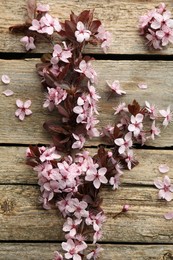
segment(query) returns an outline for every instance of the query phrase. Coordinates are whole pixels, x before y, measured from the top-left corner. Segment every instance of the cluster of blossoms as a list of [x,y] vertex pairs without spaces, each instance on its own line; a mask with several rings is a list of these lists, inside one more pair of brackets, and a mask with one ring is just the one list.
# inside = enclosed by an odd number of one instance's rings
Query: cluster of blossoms
[[[27,164],[32,166],[37,175],[41,193],[41,201],[45,209],[50,209],[52,205],[57,208],[65,219],[63,229],[67,241],[62,243],[63,255],[56,251],[54,260],[73,259],[73,260],[96,259],[103,249],[96,243],[102,236],[102,226],[106,218],[101,207],[102,200],[99,196],[99,191],[102,185],[111,185],[113,190],[118,189],[120,182],[120,177],[125,169],[131,170],[138,162],[134,157],[132,147],[134,143],[144,144],[149,138],[153,139],[160,134],[160,130],[156,123],[160,117],[154,105],[150,105],[147,101],[143,108],[135,100],[130,106],[122,102],[115,110],[115,114],[119,119],[114,126],[106,126],[100,135],[112,145],[112,149],[106,150],[102,145],[93,157],[86,151],[82,150],[86,139],[99,136],[100,134],[96,127],[98,121],[96,117],[98,113],[97,104],[100,98],[96,91],[97,75],[91,63],[92,57],[82,55],[83,48],[88,44],[100,44],[105,53],[110,43],[110,33],[106,31],[99,20],[93,20],[93,11],[84,11],[77,16],[72,12],[69,19],[62,23],[48,14],[49,6],[40,4],[36,5],[35,1],[28,5],[28,21],[23,25],[10,28],[14,32],[24,30],[26,35],[21,41],[25,46],[27,51],[35,48],[34,42],[43,37],[53,43],[52,54],[43,55],[41,63],[36,65],[43,87],[46,92],[43,107],[57,115],[57,120],[50,120],[44,123],[44,128],[51,134],[53,146],[47,147],[30,146],[27,150]],[[31,101],[23,103],[18,99],[17,104],[19,109],[16,115],[22,117],[31,113],[29,108]],[[163,119],[163,125],[167,126],[173,117],[169,106],[166,110],[159,110],[160,115]],[[106,82],[112,91],[117,95],[127,94],[121,89],[118,80],[112,83]],[[86,240],[91,238],[95,248],[86,254],[87,245]],[[128,211],[130,205],[125,205],[119,214]],[[62,37],[60,41],[52,41],[54,35]],[[145,128],[145,124],[148,120],[152,122],[151,127]]]
[[172,112],[169,105],[166,110],[157,110],[155,105],[150,104],[147,100],[145,103],[145,106],[141,106],[134,100],[132,104],[126,105],[124,102],[119,104],[115,109],[115,113],[117,120],[114,127],[110,125],[102,129],[102,137],[110,144],[115,146],[114,150],[114,154],[116,153],[120,161],[125,160],[127,168],[130,170],[136,163],[133,152],[132,146],[138,143],[143,145],[150,139],[154,140],[158,136],[160,135],[161,131],[160,125],[166,127],[171,122],[172,118]]
[[153,46],[155,50],[156,49],[162,49],[162,47],[166,46],[170,43],[173,43],[173,19],[171,19],[171,12],[167,10],[166,11],[166,7],[164,3],[161,3],[158,7],[150,11],[146,14],[140,17],[139,23],[140,33],[142,35],[148,40],[148,45]]

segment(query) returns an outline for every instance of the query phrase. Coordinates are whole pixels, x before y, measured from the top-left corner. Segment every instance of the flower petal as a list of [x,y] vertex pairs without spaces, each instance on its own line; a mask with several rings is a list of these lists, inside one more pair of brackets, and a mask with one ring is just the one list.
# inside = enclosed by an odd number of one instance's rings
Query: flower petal
[[139,83],[138,86],[140,89],[147,89],[148,88],[147,84],[143,83]]
[[19,115],[19,118],[22,122],[24,120],[25,116],[25,112],[22,111]]
[[32,102],[30,101],[32,100],[28,100],[24,102],[24,108],[29,108],[30,107]]
[[165,188],[164,187],[164,185],[162,181],[157,179],[158,180],[154,180],[154,185],[159,189]]
[[9,97],[7,96],[12,96],[14,93],[12,90],[8,89],[3,92],[2,92],[5,96]]
[[173,212],[169,212],[164,214],[165,219],[169,220],[173,219]]
[[19,99],[16,100],[16,104],[19,108],[23,108],[24,103],[23,105],[23,103],[24,102]]
[[161,173],[167,173],[169,170],[169,166],[168,166],[165,164],[161,164],[159,167],[160,174]]
[[8,75],[2,75],[1,79],[4,84],[9,84],[10,83],[10,79]]

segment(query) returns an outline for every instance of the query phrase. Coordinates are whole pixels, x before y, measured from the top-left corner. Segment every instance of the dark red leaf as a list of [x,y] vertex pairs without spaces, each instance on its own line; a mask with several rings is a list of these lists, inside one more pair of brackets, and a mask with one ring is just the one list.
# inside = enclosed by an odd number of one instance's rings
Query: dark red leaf
[[97,33],[98,29],[101,24],[100,20],[94,20],[91,25],[89,29],[90,29],[90,30],[93,34]]
[[131,106],[129,103],[128,108],[130,113],[135,116],[140,112],[140,107],[139,103],[135,100],[134,100]]
[[28,17],[27,21],[31,23],[33,22],[31,21],[35,18],[36,6],[36,0],[28,0],[27,3],[27,11]]
[[66,20],[65,23],[65,27],[66,37],[72,40],[75,40],[75,35],[76,27],[74,23],[70,21]]
[[70,19],[72,22],[77,24],[77,17],[74,13],[74,12],[71,11],[70,18]]
[[59,105],[57,107],[59,113],[63,116],[67,118],[69,117],[69,115],[67,111],[63,106]]
[[28,31],[28,29],[30,25],[31,24],[23,23],[25,24],[20,24],[9,27],[9,31],[12,33],[26,33],[24,32]]
[[113,135],[114,139],[118,138],[120,134],[120,130],[117,126],[115,123]]

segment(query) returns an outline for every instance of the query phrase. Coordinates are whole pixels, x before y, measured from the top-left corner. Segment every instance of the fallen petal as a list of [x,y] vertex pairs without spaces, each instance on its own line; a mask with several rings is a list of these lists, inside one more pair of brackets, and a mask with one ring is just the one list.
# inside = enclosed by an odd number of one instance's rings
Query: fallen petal
[[10,79],[8,75],[2,75],[1,79],[4,84],[9,84],[10,83]]
[[161,164],[159,167],[160,174],[161,173],[167,173],[169,170],[169,166],[168,166],[165,164]]
[[11,90],[8,89],[3,92],[2,93],[6,96],[8,97],[9,96],[13,95],[15,93]]
[[147,89],[148,88],[147,84],[143,83],[139,83],[138,86],[140,89]]
[[167,212],[169,213],[165,213],[164,216],[165,219],[169,220],[173,219],[173,212]]

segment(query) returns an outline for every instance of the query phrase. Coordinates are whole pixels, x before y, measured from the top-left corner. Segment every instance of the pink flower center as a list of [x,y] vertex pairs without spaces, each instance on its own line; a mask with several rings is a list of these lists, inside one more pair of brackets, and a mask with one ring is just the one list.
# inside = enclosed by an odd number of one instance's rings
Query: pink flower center
[[164,185],[164,192],[165,192],[169,191],[169,187],[171,186]]

